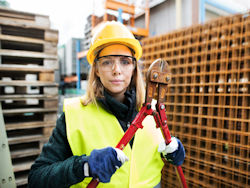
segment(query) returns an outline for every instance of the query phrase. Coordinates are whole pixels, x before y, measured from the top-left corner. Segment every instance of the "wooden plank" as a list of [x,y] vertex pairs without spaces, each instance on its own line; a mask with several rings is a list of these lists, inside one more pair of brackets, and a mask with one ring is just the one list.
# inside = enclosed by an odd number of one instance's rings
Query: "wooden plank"
[[42,119],[46,122],[49,121],[57,121],[57,113],[56,112],[54,113],[48,113],[44,114],[44,118]]
[[39,80],[41,81],[54,82],[55,81],[55,77],[54,72],[43,72],[39,73]]
[[21,57],[38,58],[42,58],[53,59],[57,59],[57,55],[48,54],[40,52],[25,51],[19,50],[12,50],[0,49],[0,55],[5,56],[12,56]]
[[0,25],[8,25],[22,27],[29,28],[44,29],[48,29],[50,27],[49,24],[45,24],[45,25],[38,24],[33,21],[29,20],[26,20],[24,23],[23,20],[12,18],[1,17],[0,15]]
[[47,127],[43,128],[43,135],[46,136],[51,136],[52,132],[53,131],[55,127]]
[[43,90],[44,94],[55,95],[59,94],[58,93],[58,87],[44,87]]
[[35,161],[28,161],[30,162],[26,162],[18,164],[15,165],[14,163],[13,168],[14,173],[22,171],[29,170],[34,162]]
[[123,12],[134,15],[135,13],[135,6],[133,5],[129,5],[125,3],[120,2],[111,0],[106,0],[105,5],[105,7],[106,9],[117,10],[120,8],[121,8]]
[[58,43],[58,30],[48,29],[50,30],[47,29],[44,34],[44,37],[45,41],[56,43]]
[[49,28],[50,26],[50,21],[48,16],[23,12],[1,7],[0,10],[0,24],[11,25],[23,27],[42,28]]
[[[10,67],[11,66],[13,65],[13,67],[16,66],[24,66],[19,68],[25,71],[25,68],[26,66],[29,71],[32,71],[33,68],[35,72],[49,72],[57,70],[59,66],[58,64],[58,60],[50,59],[43,59],[42,62],[41,61],[41,59],[28,58],[12,57],[11,56],[11,60],[5,60],[4,64],[0,64],[2,65],[0,67],[4,67],[0,69],[3,70],[8,70],[7,68],[9,65],[10,69],[14,71],[14,68]],[[43,63],[43,66],[38,66],[39,63]],[[1,58],[1,54],[0,56]],[[6,65],[6,69],[5,67]],[[39,71],[40,70],[42,71]]]
[[4,115],[9,114],[18,114],[22,113],[20,114],[27,113],[40,113],[44,112],[42,113],[46,112],[44,113],[49,112],[55,112],[57,111],[57,107],[52,108],[48,109],[44,108],[28,108],[12,109],[4,109],[3,112]]
[[46,16],[36,15],[35,17],[35,21],[36,25],[45,27],[49,28],[50,26],[50,21],[48,16]]
[[43,61],[44,65],[44,67],[45,67],[49,69],[58,69],[59,67],[58,59],[55,60],[51,59],[44,59],[44,63]]
[[26,157],[31,156],[38,155],[42,152],[41,151],[40,149],[36,149],[32,148],[33,149],[22,149],[14,151],[11,151],[11,157],[12,159],[17,158]]
[[44,108],[52,108],[58,105],[58,100],[44,100]]
[[0,71],[10,71],[17,72],[21,71],[30,73],[31,72],[53,72],[54,70],[55,69],[48,68],[42,67],[44,66],[27,65],[18,65],[14,64],[16,65],[10,64],[12,65],[8,64],[1,64],[0,69]]
[[37,121],[33,122],[28,122],[12,123],[7,123],[6,122],[5,127],[7,131],[11,130],[26,129],[32,128],[47,127],[54,126],[56,123],[56,121]]
[[134,35],[143,36],[147,37],[149,34],[149,30],[144,28],[135,27],[127,26]]
[[1,12],[3,12],[8,13],[12,15],[15,14],[29,16],[42,16],[48,19],[49,19],[49,16],[44,15],[35,13],[20,11],[21,10],[16,10],[9,8],[1,6],[0,8]]
[[21,177],[15,177],[15,181],[17,186],[19,186],[26,185],[28,182],[28,175]]
[[43,52],[47,54],[57,54],[57,43],[48,43],[47,41],[47,43],[43,45]]
[[0,95],[0,101],[4,101],[9,99],[17,101],[20,100],[20,101],[28,99],[33,99],[46,100],[44,99],[49,100],[53,100],[58,99],[58,95],[56,94],[52,95],[48,94],[44,95],[46,94],[39,94],[35,95],[29,94],[31,95],[27,94],[28,95],[22,94],[24,95],[20,94],[21,95],[16,94],[18,95]]
[[58,84],[53,82],[36,81],[29,81],[17,80],[13,80],[11,81],[0,81],[0,86],[58,86]]
[[16,137],[8,138],[8,141],[9,145],[23,143],[38,141],[40,141],[46,139],[44,136],[45,135],[39,134],[41,135],[34,135],[24,136],[20,136]]
[[13,41],[23,42],[28,43],[40,44],[44,44],[47,43],[43,40],[30,38],[28,37],[24,37],[16,36],[8,35],[0,34],[0,40]]
[[0,16],[7,17],[17,18],[27,20],[34,20],[34,14],[29,13],[21,12],[14,10],[13,10],[6,8],[2,8],[1,6],[0,11],[1,9],[0,14]]

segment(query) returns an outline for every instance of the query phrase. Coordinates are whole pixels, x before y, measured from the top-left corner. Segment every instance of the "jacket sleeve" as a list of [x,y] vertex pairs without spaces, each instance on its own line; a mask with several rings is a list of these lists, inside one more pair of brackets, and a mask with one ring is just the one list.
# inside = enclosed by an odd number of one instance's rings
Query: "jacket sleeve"
[[29,173],[28,182],[28,186],[31,188],[35,187],[38,188],[43,188],[68,187],[74,184],[81,182],[84,178],[84,174],[82,168],[82,164],[86,156],[73,156],[67,139],[66,132],[65,116],[64,112],[57,121],[56,127],[53,131],[52,135],[47,143],[43,147],[42,151],[40,155],[36,160],[34,164],[33,164]]

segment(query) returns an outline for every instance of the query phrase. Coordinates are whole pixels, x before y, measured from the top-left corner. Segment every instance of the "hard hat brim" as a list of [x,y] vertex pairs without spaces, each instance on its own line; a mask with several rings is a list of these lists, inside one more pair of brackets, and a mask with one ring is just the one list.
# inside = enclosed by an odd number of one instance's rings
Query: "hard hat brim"
[[113,44],[121,44],[126,46],[130,48],[134,51],[134,56],[137,60],[137,61],[141,58],[142,54],[142,49],[140,44],[138,40],[129,38],[117,38],[113,39],[103,39],[99,41],[96,41],[90,48],[87,54],[87,59],[89,63],[89,64],[93,64],[94,61],[98,52],[105,47],[110,45]]

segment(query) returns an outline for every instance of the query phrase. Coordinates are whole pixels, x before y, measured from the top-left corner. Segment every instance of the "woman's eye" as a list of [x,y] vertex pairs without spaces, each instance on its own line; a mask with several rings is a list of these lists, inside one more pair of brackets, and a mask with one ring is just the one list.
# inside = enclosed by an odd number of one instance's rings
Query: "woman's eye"
[[102,66],[107,66],[111,64],[111,62],[107,60],[102,62]]
[[129,65],[130,63],[130,61],[125,59],[121,60],[121,63],[124,65]]

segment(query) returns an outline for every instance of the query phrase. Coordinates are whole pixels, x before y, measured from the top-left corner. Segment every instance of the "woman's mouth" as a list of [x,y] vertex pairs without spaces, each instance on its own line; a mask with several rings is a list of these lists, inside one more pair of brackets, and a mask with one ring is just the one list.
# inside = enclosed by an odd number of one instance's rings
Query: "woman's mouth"
[[124,80],[120,80],[116,79],[118,80],[111,80],[110,82],[115,85],[118,85],[122,83],[123,81]]

